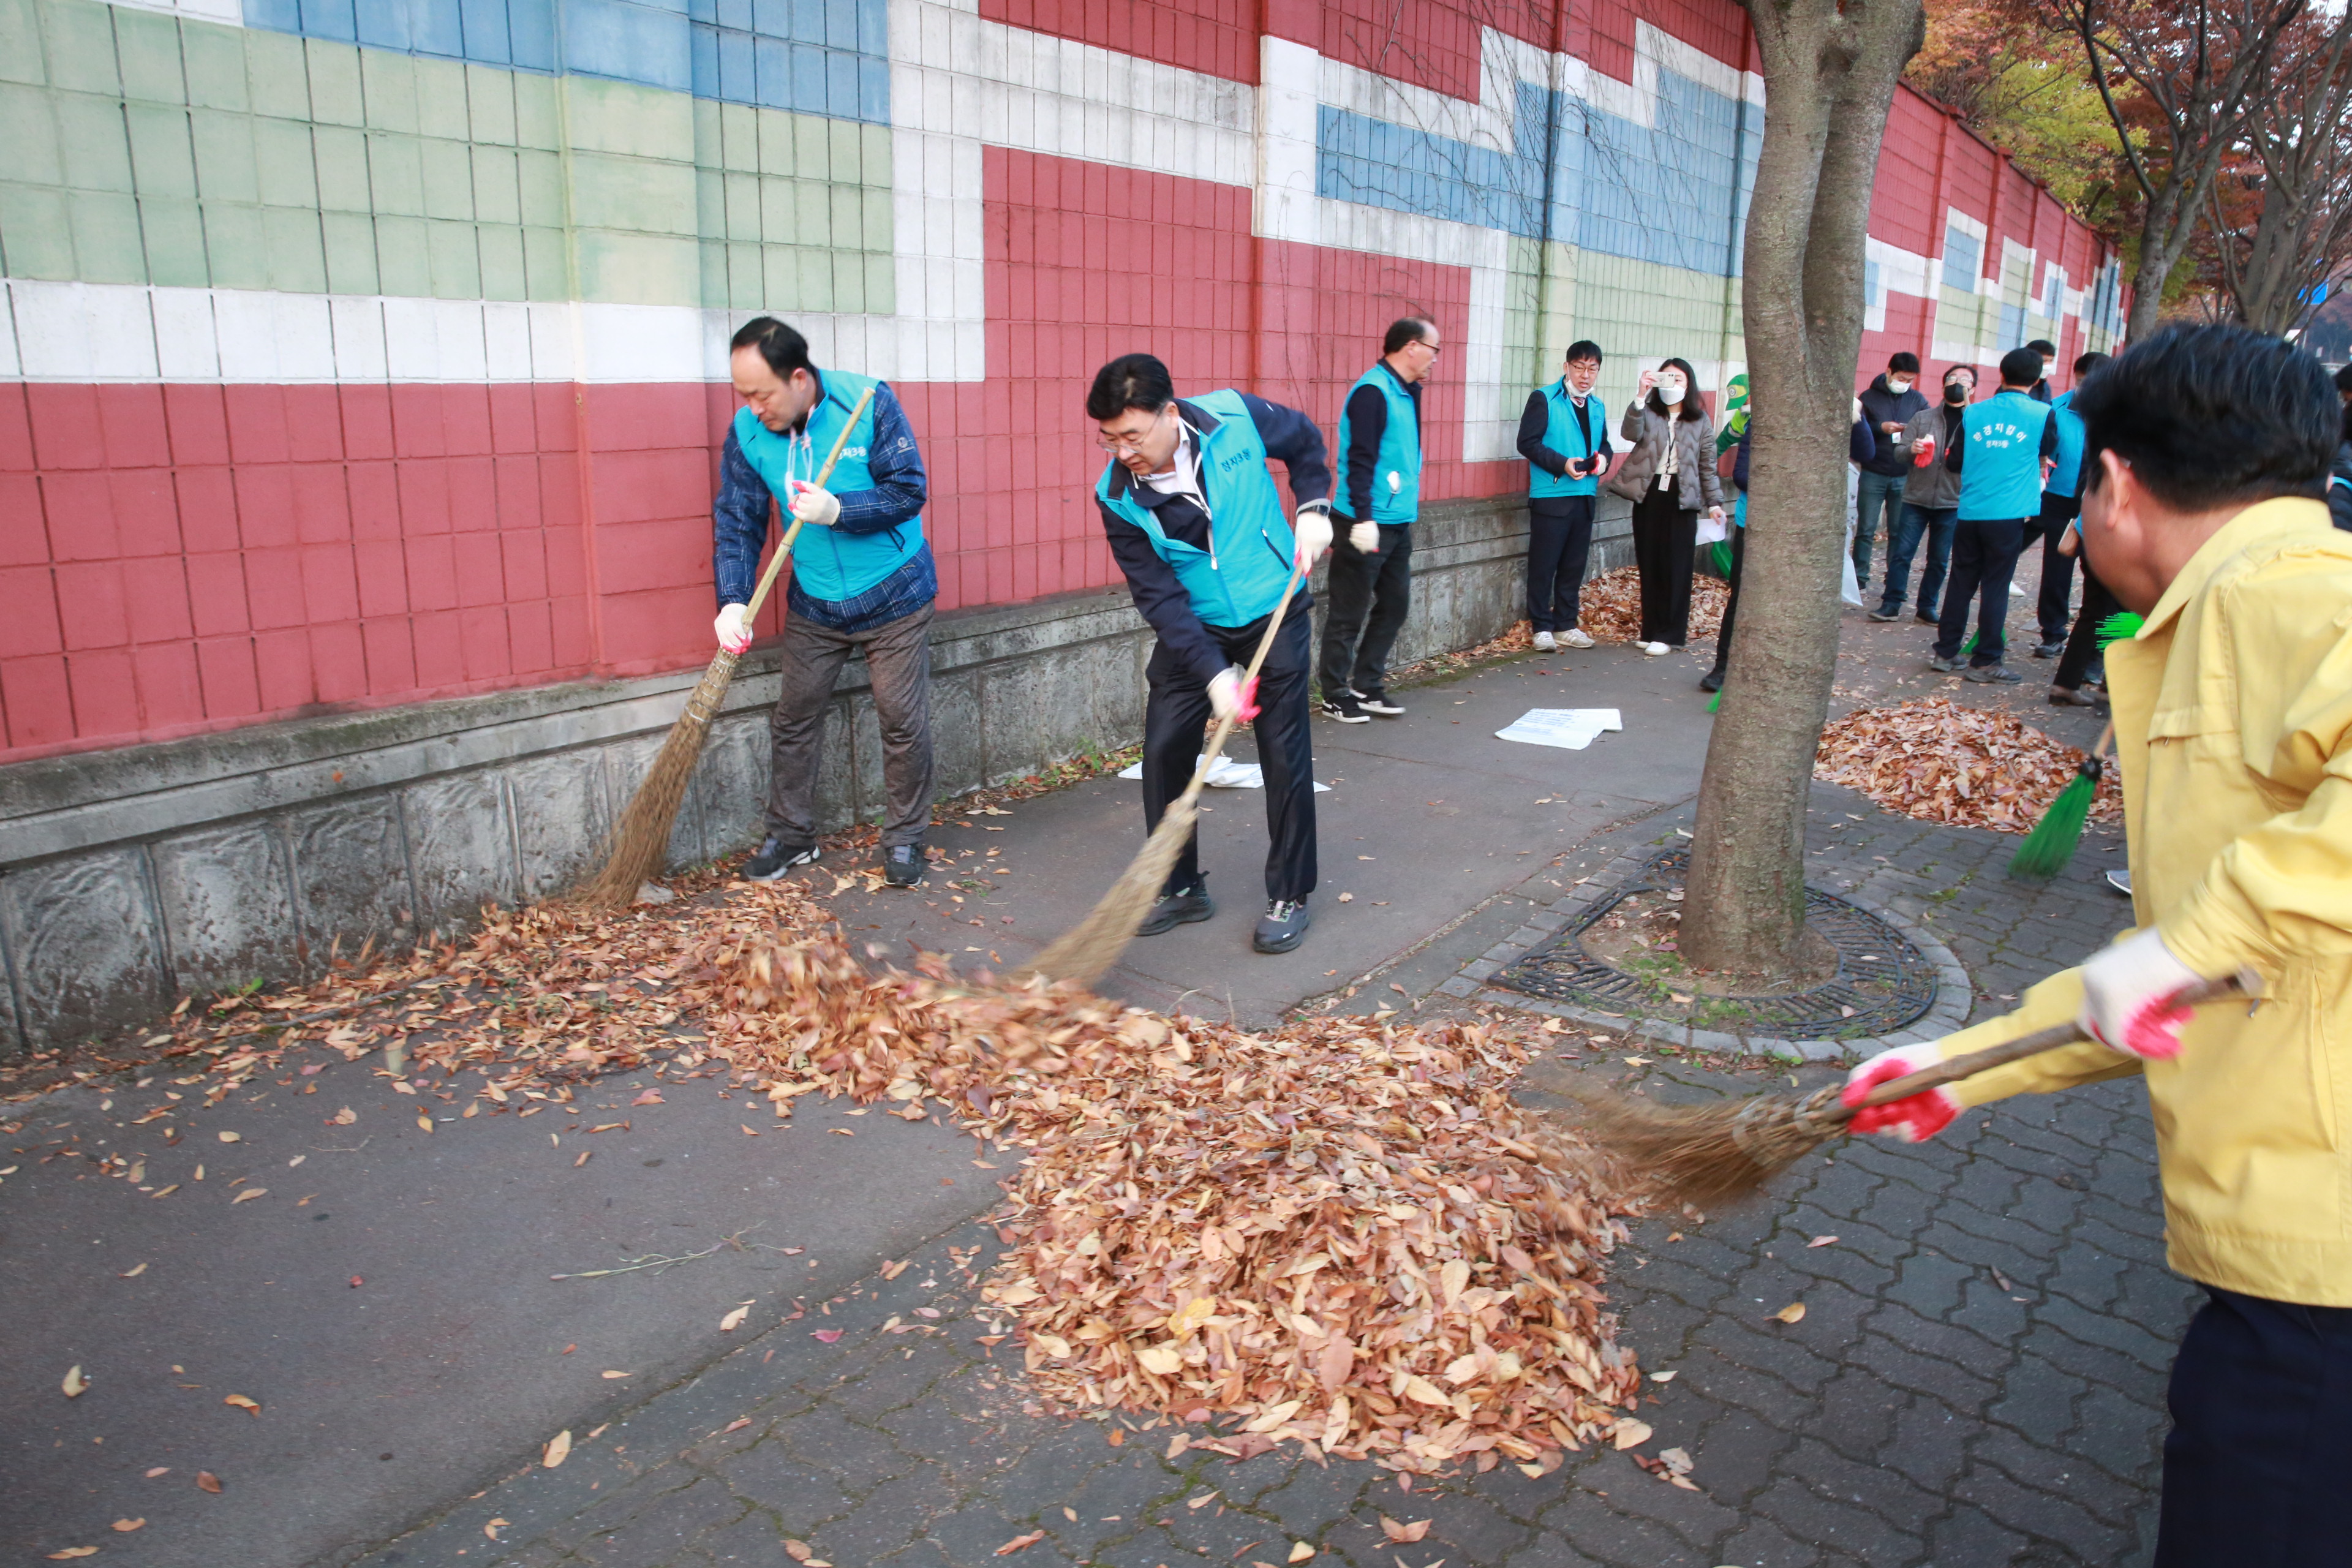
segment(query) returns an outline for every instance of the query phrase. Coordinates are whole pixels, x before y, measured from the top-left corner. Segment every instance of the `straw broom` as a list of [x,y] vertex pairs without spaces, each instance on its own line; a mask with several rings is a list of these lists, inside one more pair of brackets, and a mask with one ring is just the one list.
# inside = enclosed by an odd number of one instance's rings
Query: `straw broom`
[[[1842,1085],[1806,1095],[1758,1095],[1694,1106],[1664,1106],[1596,1085],[1579,1089],[1578,1133],[1640,1185],[1656,1196],[1705,1207],[1753,1196],[1765,1183],[1828,1141],[1846,1132],[1855,1112],[1955,1082],[2085,1038],[2076,1026],[2069,1022],[1941,1062],[1872,1088],[1854,1107],[1841,1103]],[[2192,1005],[2237,994],[2234,979],[2189,987],[2179,999]]]
[[[707,738],[709,728],[730,686],[740,656],[722,647],[718,650],[608,840],[604,865],[583,892],[583,901],[593,907],[614,910],[629,905],[644,884],[661,870],[678,810]],[[803,523],[795,517],[790,523],[746,606],[745,625],[753,621],[791,552]],[[873,395],[870,387],[859,399],[814,480],[815,488],[824,488]]]
[[[1066,979],[1089,985],[1116,963],[1160,892],[1198,818],[1197,804],[1208,775],[1236,723],[1233,717],[1220,720],[1187,787],[1166,809],[1141,852],[1085,917],[1019,973],[1018,979],[1034,975],[1049,983]],[[1244,689],[1249,690],[1267,656],[1306,567],[1297,563],[1244,675]]]

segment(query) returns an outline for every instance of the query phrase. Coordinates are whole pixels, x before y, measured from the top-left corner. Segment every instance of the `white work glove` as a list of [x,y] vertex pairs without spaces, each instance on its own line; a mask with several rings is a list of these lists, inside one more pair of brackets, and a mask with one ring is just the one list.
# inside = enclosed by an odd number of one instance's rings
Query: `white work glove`
[[831,493],[803,480],[792,480],[789,487],[792,491],[791,512],[795,519],[805,524],[824,527],[833,526],[841,510],[838,499]]
[[1397,471],[1391,470],[1386,475],[1386,483],[1392,497],[1401,492],[1402,485],[1401,476]]
[[[1941,1086],[1857,1111],[1848,1125],[1855,1132],[1882,1134],[1907,1142],[1924,1142],[1948,1125],[1964,1107],[1949,1086]],[[1941,1059],[1937,1046],[1928,1043],[1891,1048],[1869,1058],[1853,1069],[1841,1094],[1842,1103],[1853,1107],[1874,1087],[1931,1067]]]
[[2192,1009],[2177,999],[2182,991],[2204,980],[2174,955],[2154,927],[2138,931],[2097,953],[2082,966],[2083,1005],[2076,1024],[2092,1038],[2119,1053],[2144,1059],[2170,1059],[2180,1051],[2180,1029],[2192,1016]]
[[1302,504],[1292,521],[1297,552],[1296,561],[1303,568],[1311,568],[1313,562],[1329,548],[1334,534],[1328,503],[1318,501]]
[[1352,524],[1349,535],[1349,542],[1357,552],[1363,554],[1377,553],[1379,546],[1379,526],[1370,520]]
[[1230,720],[1237,723],[1254,720],[1258,711],[1255,700],[1257,682],[1255,677],[1245,677],[1238,667],[1229,667],[1217,674],[1209,683],[1208,691],[1214,717],[1221,721]]
[[719,646],[729,653],[740,656],[749,648],[752,640],[752,633],[747,606],[741,604],[728,604],[719,612],[714,624],[715,636]]

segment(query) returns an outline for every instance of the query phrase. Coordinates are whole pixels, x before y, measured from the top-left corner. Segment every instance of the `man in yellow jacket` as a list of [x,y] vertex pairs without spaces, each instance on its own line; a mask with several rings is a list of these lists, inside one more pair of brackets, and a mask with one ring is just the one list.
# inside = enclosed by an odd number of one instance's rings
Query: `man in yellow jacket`
[[[2171,1267],[2208,1288],[2172,1370],[2156,1568],[2265,1568],[2352,1563],[2352,537],[2332,529],[2323,499],[2339,416],[2318,362],[2280,340],[2221,327],[2166,331],[2093,374],[2074,402],[2085,424],[2082,541],[2094,571],[2146,625],[2105,653],[2125,802],[2137,929],[2084,963],[2039,983],[2012,1012],[1937,1042],[1882,1054],[1854,1069],[1846,1094],[1941,1059],[2073,1019],[2091,1039],[1856,1117],[1857,1129],[1913,1140],[1934,1134],[1967,1106],[2143,1072],[2154,1111]],[[2231,978],[2258,999],[2179,1005],[2185,987]]]

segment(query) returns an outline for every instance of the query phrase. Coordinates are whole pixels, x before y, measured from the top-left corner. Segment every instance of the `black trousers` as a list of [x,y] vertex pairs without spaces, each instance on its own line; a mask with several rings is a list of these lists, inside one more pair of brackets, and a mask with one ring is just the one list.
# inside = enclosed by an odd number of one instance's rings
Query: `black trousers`
[[[1264,780],[1270,843],[1264,880],[1269,900],[1304,900],[1318,883],[1308,686],[1310,647],[1307,606],[1293,605],[1260,672],[1254,733]],[[1206,687],[1160,644],[1146,665],[1148,689],[1142,777],[1147,835],[1189,783],[1203,746],[1212,710]],[[1206,627],[1234,664],[1246,667],[1265,627],[1263,619],[1240,628]],[[1202,886],[1196,835],[1186,845],[1164,889],[1171,893]]]
[[1744,559],[1744,547],[1747,534],[1745,527],[1734,527],[1730,531],[1731,563],[1727,577],[1728,592],[1717,637],[1713,669],[1718,677],[1726,670],[1738,610]]
[[2168,1398],[2175,1426],[2165,1440],[2158,1533],[2153,1568],[2315,1568],[2352,1560],[2352,1308],[2308,1307],[2209,1289],[2209,1300],[2191,1321],[2173,1366]]
[[1969,663],[1979,668],[2003,662],[2009,589],[2032,519],[1958,520],[1954,524],[1951,572],[1944,596],[1934,654],[1948,660],[1956,658],[1964,638],[1972,600],[1979,602],[1977,642]]
[[2078,690],[2098,653],[2097,628],[2101,623],[2122,608],[2084,561],[2082,565],[2083,604],[2053,678],[2053,686]]
[[2057,547],[2080,509],[2079,498],[2044,492],[2038,524],[2042,544],[2042,576],[2036,612],[2042,643],[2062,641],[2068,636],[2069,603],[2077,557],[2060,553]]
[[1571,630],[1579,624],[1581,589],[1588,566],[1595,498],[1591,496],[1530,498],[1530,532],[1527,568],[1527,612],[1534,632]]
[[1640,640],[1682,647],[1687,640],[1694,563],[1696,511],[1680,507],[1675,491],[1652,487],[1634,506],[1631,521],[1639,577],[1642,620]]
[[1324,609],[1319,683],[1327,700],[1349,688],[1367,697],[1384,694],[1387,662],[1410,608],[1412,532],[1410,525],[1379,524],[1379,551],[1370,555],[1357,551],[1349,541],[1349,521],[1334,513],[1336,533],[1330,553]]

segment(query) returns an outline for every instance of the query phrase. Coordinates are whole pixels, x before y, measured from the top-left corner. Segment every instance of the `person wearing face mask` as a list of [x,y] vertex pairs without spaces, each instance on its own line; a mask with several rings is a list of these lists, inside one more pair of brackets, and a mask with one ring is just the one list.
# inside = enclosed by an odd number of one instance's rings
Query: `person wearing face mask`
[[2053,395],[2049,383],[2050,371],[2057,357],[2058,352],[2055,344],[2046,340],[2034,340],[2024,345],[2026,350],[2039,356],[2040,371],[2035,382],[2028,390],[2028,395],[2036,401],[2047,404],[2053,403]]
[[1910,420],[1929,407],[1927,398],[1916,388],[1920,364],[1915,353],[1900,351],[1890,357],[1886,369],[1861,393],[1862,411],[1876,443],[1873,456],[1861,463],[1856,493],[1856,518],[1852,551],[1858,582],[1866,586],[1870,577],[1874,540],[1883,518],[1890,550],[1899,527],[1906,480],[1912,468],[1907,431]]
[[1868,616],[1874,622],[1897,620],[1905,604],[1913,558],[1923,540],[1927,547],[1914,613],[1916,622],[1937,625],[1950,555],[1954,516],[1958,496],[1958,479],[1937,460],[1959,437],[1963,416],[1976,385],[1976,373],[1969,365],[1948,365],[1942,379],[1940,403],[1914,416],[1905,429],[1905,445],[1911,454],[1912,471],[1906,480],[1903,508],[1890,538],[1880,604]]
[[1583,339],[1567,349],[1560,380],[1529,394],[1517,433],[1517,449],[1529,463],[1530,537],[1527,570],[1527,605],[1537,651],[1591,647],[1593,639],[1578,626],[1581,588],[1588,563],[1598,476],[1606,471],[1613,457],[1603,406],[1591,395],[1603,360],[1599,344]]
[[[1285,953],[1297,948],[1310,924],[1307,900],[1318,880],[1311,754],[1309,601],[1303,582],[1296,588],[1259,676],[1244,679],[1244,672],[1295,573],[1304,574],[1332,542],[1331,475],[1321,434],[1306,414],[1231,389],[1177,399],[1165,364],[1149,353],[1128,353],[1100,367],[1084,405],[1108,458],[1094,492],[1108,540],[1139,612],[1158,636],[1148,663],[1142,783],[1148,835],[1192,778],[1211,716],[1250,721],[1264,777],[1270,843],[1264,873],[1267,905],[1252,935],[1257,952]],[[1214,916],[1194,842],[1189,840],[1138,935],[1150,935]],[[1267,460],[1285,463],[1297,510],[1287,519]]]
[[[2050,400],[2058,437],[2053,464],[2044,484],[2038,527],[2042,542],[2042,575],[2036,605],[2041,640],[2032,650],[2033,657],[2045,659],[2061,655],[2066,649],[2075,557],[2064,545],[2080,506],[2076,494],[2083,442],[2083,426],[2071,408],[2074,395],[2071,390]],[[2087,352],[2074,362],[2074,378],[2076,385],[2109,356]]]
[[1620,431],[1633,449],[1608,481],[1611,490],[1633,502],[1633,529],[1643,611],[1639,646],[1645,654],[1662,657],[1687,642],[1697,515],[1702,509],[1717,522],[1725,518],[1721,482],[1717,470],[1711,421],[1695,389],[1696,376],[1687,361],[1676,357],[1640,374],[1636,398],[1624,414]]
[[1386,693],[1386,663],[1410,608],[1412,525],[1417,516],[1422,478],[1421,388],[1442,349],[1437,328],[1424,317],[1406,317],[1392,322],[1384,338],[1382,357],[1354,384],[1344,405],[1337,433],[1338,463],[1333,500],[1337,534],[1329,565],[1318,677],[1324,716],[1347,723],[1367,722],[1370,714],[1394,719],[1405,710]]
[[1930,668],[1943,673],[1957,671],[1972,598],[1980,598],[1976,640],[1965,678],[1977,682],[2015,684],[2022,678],[2004,663],[2006,618],[2011,581],[2029,528],[2039,514],[2041,485],[2056,453],[2057,431],[2050,408],[2027,395],[2041,363],[2032,349],[2018,349],[2004,355],[2000,364],[2001,386],[1993,397],[1971,405],[1962,416],[1960,437],[1939,460],[1959,479],[1951,581],[1943,605]]

